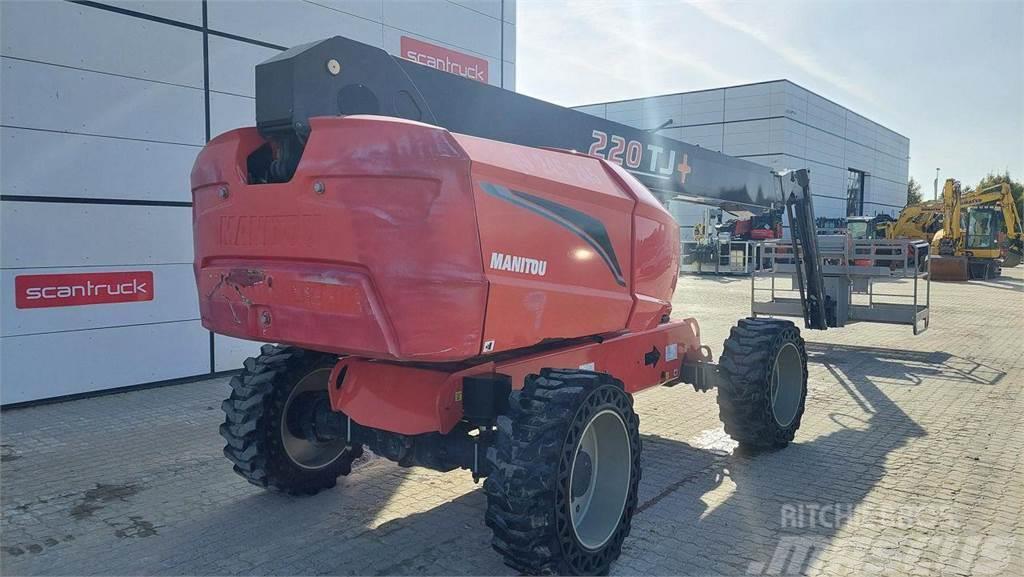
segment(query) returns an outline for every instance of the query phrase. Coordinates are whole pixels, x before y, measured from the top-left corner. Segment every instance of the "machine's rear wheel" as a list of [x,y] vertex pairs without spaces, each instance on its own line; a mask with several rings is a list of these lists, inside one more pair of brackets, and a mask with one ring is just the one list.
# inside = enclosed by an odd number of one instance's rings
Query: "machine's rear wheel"
[[637,503],[641,445],[638,427],[639,420],[632,407],[632,397],[622,389],[622,383],[606,375],[587,371],[543,369],[540,375],[529,375],[522,390],[511,393],[509,415],[499,417],[495,445],[487,452],[492,470],[484,485],[488,500],[486,522],[493,531],[493,545],[509,566],[528,574],[606,575],[612,562],[620,556],[622,543],[628,534]]
[[219,431],[227,442],[223,454],[233,462],[235,472],[253,484],[268,489],[295,495],[310,495],[334,486],[339,475],[347,475],[351,470],[352,461],[362,454],[362,446],[349,447],[343,438],[323,442],[309,439],[309,420],[317,403],[327,402],[327,381],[336,357],[298,348],[264,345],[259,357],[246,359],[243,370],[231,380],[232,394],[221,404],[226,418]]
[[791,321],[747,318],[739,321],[724,344],[724,350],[720,365],[726,379],[718,388],[718,399],[720,418],[728,434],[743,446],[754,449],[771,449],[784,447],[793,440],[804,410],[807,391],[807,373],[805,344],[796,326]]

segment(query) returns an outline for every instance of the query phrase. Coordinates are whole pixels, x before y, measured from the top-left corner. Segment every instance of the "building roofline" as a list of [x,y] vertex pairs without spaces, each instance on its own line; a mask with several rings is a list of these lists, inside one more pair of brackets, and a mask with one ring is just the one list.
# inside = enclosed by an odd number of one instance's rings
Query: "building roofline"
[[658,98],[668,96],[675,96],[753,86],[784,82],[792,85],[857,115],[861,118],[877,125],[909,141],[909,137],[865,116],[846,106],[786,78],[777,79],[754,82],[710,88],[658,94],[654,95],[574,105],[569,108],[576,108],[620,103]]

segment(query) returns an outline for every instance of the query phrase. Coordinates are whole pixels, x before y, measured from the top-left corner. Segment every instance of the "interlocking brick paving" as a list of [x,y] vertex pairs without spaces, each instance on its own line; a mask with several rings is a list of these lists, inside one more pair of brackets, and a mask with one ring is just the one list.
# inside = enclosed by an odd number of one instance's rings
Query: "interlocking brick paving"
[[[782,451],[754,456],[738,454],[718,422],[714,392],[700,394],[685,386],[647,391],[636,398],[644,441],[644,471],[638,515],[614,574],[760,575],[1024,575],[1024,466],[1024,421],[1023,269],[1015,269],[996,281],[932,284],[933,321],[929,331],[914,337],[909,327],[862,324],[825,332],[804,331],[810,357],[810,393],[797,442]],[[332,490],[307,499],[264,493],[234,475],[221,453],[219,401],[228,393],[226,378],[9,411],[2,413],[0,568],[5,575],[134,574],[513,574],[490,548],[483,494],[466,473],[403,469],[379,458],[368,461]],[[732,323],[749,312],[748,279],[683,276],[675,298],[676,316],[694,316],[716,355]]]

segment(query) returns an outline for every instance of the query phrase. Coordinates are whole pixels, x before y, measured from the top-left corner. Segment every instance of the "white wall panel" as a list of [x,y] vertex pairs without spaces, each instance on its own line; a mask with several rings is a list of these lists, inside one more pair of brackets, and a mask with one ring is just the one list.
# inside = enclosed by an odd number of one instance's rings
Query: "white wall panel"
[[[901,208],[892,206],[865,202],[865,215],[870,216],[874,216],[880,214],[887,214],[894,217],[898,216]],[[906,203],[905,202],[900,204],[901,206]]]
[[761,155],[748,156],[744,158],[745,160],[766,166],[778,171],[779,170],[802,168],[802,160],[799,166],[798,166],[788,160],[788,157],[782,154],[765,154]]
[[812,192],[818,195],[830,196],[840,198],[845,198],[846,194],[846,170],[823,164],[812,161],[803,161],[802,166],[810,169],[810,177]]
[[642,102],[635,100],[629,100],[625,101],[609,102],[605,104],[606,113],[622,113],[626,112],[639,114],[642,109]]
[[450,0],[454,3],[464,7],[484,14],[493,18],[502,19],[502,0]]
[[516,61],[516,45],[517,37],[515,25],[505,22],[507,23],[503,23],[503,51],[500,57],[507,61],[514,62]]
[[260,348],[264,343],[239,339],[220,335],[214,335],[214,353],[215,365],[214,370],[219,372],[239,369],[246,358],[258,356],[260,352]]
[[812,93],[808,93],[807,100],[807,116],[806,120],[808,125],[823,131],[829,132],[840,137],[844,136],[846,124],[845,121],[845,110],[831,102]]
[[809,127],[806,131],[805,155],[806,159],[839,167],[844,167],[844,143],[843,139],[831,133]]
[[[121,204],[116,201],[189,201],[189,170],[205,138],[202,34],[194,30],[97,7],[47,0],[24,2],[0,0],[1,114],[0,192],[7,195],[104,199],[104,203],[3,201],[0,205],[0,345],[2,361],[0,403],[9,403],[204,374],[210,369],[210,334],[199,325],[192,267],[191,208]],[[208,11],[210,29],[287,47],[339,34],[398,54],[399,37],[407,35],[488,60],[490,82],[515,88],[515,0],[409,0],[402,5],[382,0],[209,0]],[[154,301],[18,310],[14,303],[14,278],[21,274],[134,271],[153,271]],[[254,67],[278,51],[210,34],[209,39],[210,125],[213,134],[254,123]],[[201,0],[100,0],[111,6],[194,26],[202,25]],[[260,344],[217,336],[215,343],[217,370],[236,369],[244,358],[258,352]]]
[[[383,9],[383,2],[388,0],[302,0],[302,1],[315,4],[335,10],[377,22],[381,21]],[[213,0],[216,1],[225,1],[223,0]]]
[[3,81],[0,85],[3,124],[13,126],[191,144],[201,144],[204,140],[204,100],[202,90],[3,58]]
[[[33,2],[0,2],[0,15],[3,21],[2,54],[6,56],[201,88],[203,84],[202,36],[200,32],[61,1],[44,0]],[[95,42],[97,31],[115,27],[118,31],[115,41]],[[60,31],[52,34],[39,34],[41,22],[49,30]],[[152,46],[159,46],[160,50],[151,50]]]
[[[286,47],[290,47],[338,35],[378,47],[382,46],[382,27],[379,21],[374,21],[349,13],[307,2],[272,0],[260,0],[236,1],[224,0],[209,2],[208,7],[208,25],[213,29]],[[371,2],[368,11],[377,2]]]
[[871,184],[869,192],[865,198],[865,202],[869,202],[891,206],[898,206],[903,207],[906,203],[906,183],[898,182],[869,177]]
[[594,104],[596,105],[591,105],[575,107],[575,110],[589,114],[601,118],[605,118],[606,114],[606,104]]
[[255,66],[280,52],[278,50],[215,36],[209,36],[209,61],[210,87],[212,91],[223,92],[246,96],[255,97]]
[[[0,281],[4,289],[0,298],[0,333],[5,337],[62,331],[68,331],[184,320],[199,319],[198,304],[192,264],[150,265],[143,266],[58,268],[38,269],[5,269],[0,272]],[[153,272],[153,285],[145,288],[153,295],[153,300],[147,301],[45,308],[17,309],[15,303],[15,294],[12,289],[17,275],[115,272],[144,270]]]
[[761,119],[769,117],[771,112],[769,95],[735,96],[730,96],[727,89],[724,104],[724,117],[726,122],[742,120],[757,119]]
[[4,201],[0,213],[0,262],[4,269],[48,267],[103,266],[178,263],[190,263],[193,259],[191,209],[187,207],[165,207],[19,202]]
[[680,95],[668,95],[644,99],[641,103],[641,108],[643,116],[642,123],[643,127],[648,128],[653,128],[659,126],[670,119],[675,125],[683,125],[682,102]]
[[514,91],[516,84],[516,63],[509,61],[504,61],[504,72],[503,87],[504,89]]
[[868,147],[873,148],[875,143],[875,127],[873,123],[858,115],[846,110],[846,124],[845,133],[846,139],[863,145]]
[[211,138],[233,129],[242,127],[255,126],[255,99],[247,97],[211,92],[210,97],[210,116]]
[[504,13],[503,17],[504,21],[516,24],[517,4],[517,0],[502,0]]
[[724,90],[712,90],[686,94],[682,94],[682,124],[689,125],[724,122]]
[[[145,14],[156,16],[199,26],[202,22],[202,13],[201,0],[100,0],[100,3],[122,8]],[[234,0],[212,0],[211,4],[218,2]]]
[[696,145],[716,151],[722,151],[723,145],[723,126],[719,124],[690,126],[679,129],[669,136],[677,137],[684,142]]
[[643,128],[648,129],[655,128],[669,121],[676,125],[681,124],[682,113],[680,107],[661,107],[657,108],[644,106],[642,110],[642,119],[640,125]]
[[626,101],[624,102],[611,102],[606,104],[606,119],[618,122],[639,128],[643,120],[642,104],[638,101]]
[[844,161],[839,165],[846,167],[869,172],[873,169],[874,163],[874,151],[866,146],[850,141],[845,141]]
[[[446,2],[424,2],[420,0],[387,0],[383,6],[383,24],[387,27],[395,28],[424,37],[429,41],[450,43],[457,49],[495,58],[501,58],[501,29],[499,21],[458,4]],[[459,34],[452,34],[457,30]]]
[[762,97],[767,97],[771,91],[771,85],[768,83],[751,84],[724,88],[726,99],[733,98]]
[[770,139],[770,124],[768,119],[729,123],[724,125],[723,153],[736,156],[758,155],[769,154],[775,152],[769,149]]
[[846,201],[842,199],[838,199],[814,195],[814,211],[816,217],[837,218],[846,216]]
[[805,150],[807,126],[789,118],[771,118],[770,123],[770,144],[769,148],[771,152],[779,152],[794,156],[805,157]]
[[0,403],[8,404],[41,398],[88,392],[203,374],[209,371],[209,337],[198,321],[179,322],[48,334],[0,338],[0,353],[4,361],[0,367]]
[[802,122],[806,122],[807,108],[807,92],[787,81],[771,83],[770,116],[783,116]]
[[189,173],[200,148],[196,146],[135,141],[122,139],[0,127],[0,141],[4,152],[0,157],[0,194],[57,197],[113,198],[141,200],[190,201]]

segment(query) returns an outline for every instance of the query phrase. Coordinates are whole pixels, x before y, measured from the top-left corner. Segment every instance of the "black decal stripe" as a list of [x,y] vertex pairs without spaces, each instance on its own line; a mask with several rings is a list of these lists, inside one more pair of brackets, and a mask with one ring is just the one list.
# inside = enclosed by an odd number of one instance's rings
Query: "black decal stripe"
[[607,230],[601,221],[576,209],[539,197],[524,192],[509,190],[508,188],[483,181],[481,188],[490,195],[535,213],[565,228],[586,242],[604,261],[611,271],[616,282],[621,286],[627,286],[609,238]]

